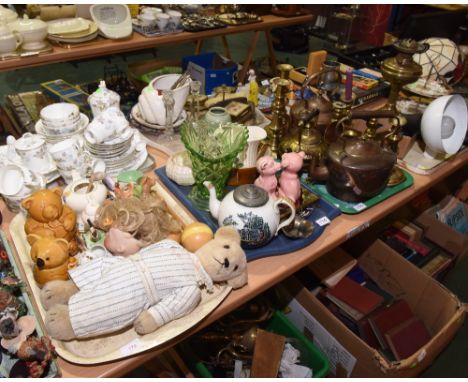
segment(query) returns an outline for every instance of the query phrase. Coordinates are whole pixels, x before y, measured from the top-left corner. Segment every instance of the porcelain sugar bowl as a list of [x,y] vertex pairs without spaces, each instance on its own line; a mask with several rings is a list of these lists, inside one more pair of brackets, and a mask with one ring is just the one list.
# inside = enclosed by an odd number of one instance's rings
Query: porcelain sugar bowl
[[105,81],[100,81],[98,89],[92,94],[88,98],[88,102],[91,108],[94,117],[96,117],[100,114],[105,110],[111,107],[116,107],[120,110],[120,98],[119,94],[107,88]]
[[[244,248],[252,248],[261,246],[266,244],[278,233],[280,229],[290,224],[295,217],[295,208],[293,203],[289,199],[283,198],[276,199],[269,196],[265,190],[252,184],[243,185],[228,193],[221,202],[217,200],[214,186],[209,182],[204,182],[210,193],[209,207],[211,213],[218,221],[219,226],[233,225],[239,232],[241,237],[241,243]],[[280,223],[280,205],[286,205],[291,211],[290,217]]]
[[29,19],[27,15],[24,15],[23,19],[19,19],[9,24],[11,30],[18,32],[22,35],[23,41],[22,48],[25,50],[39,50],[44,48],[47,44],[45,40],[48,34],[48,25],[43,21],[39,19]]

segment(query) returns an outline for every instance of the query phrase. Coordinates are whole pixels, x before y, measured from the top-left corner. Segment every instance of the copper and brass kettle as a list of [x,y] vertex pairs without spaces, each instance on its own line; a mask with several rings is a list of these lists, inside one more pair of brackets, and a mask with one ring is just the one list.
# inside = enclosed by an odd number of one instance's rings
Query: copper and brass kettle
[[397,157],[395,153],[391,151],[381,147],[379,142],[372,140],[365,140],[358,138],[350,138],[345,140],[338,140],[330,145],[328,153],[327,165],[329,172],[328,180],[326,185],[328,192],[339,199],[350,202],[361,202],[369,199],[381,193],[385,188],[393,167],[396,163]]

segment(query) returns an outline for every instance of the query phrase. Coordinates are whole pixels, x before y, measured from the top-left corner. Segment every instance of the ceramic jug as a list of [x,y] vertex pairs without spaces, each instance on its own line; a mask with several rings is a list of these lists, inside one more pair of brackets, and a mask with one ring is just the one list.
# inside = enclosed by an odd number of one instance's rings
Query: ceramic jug
[[[219,226],[233,225],[239,232],[242,246],[246,248],[252,248],[261,246],[267,244],[273,237],[277,235],[280,229],[290,224],[293,220],[295,216],[295,207],[289,199],[285,198],[273,199],[265,190],[252,184],[243,185],[228,193],[221,202],[217,199],[215,189],[211,182],[204,182],[205,187],[207,187],[210,195],[209,204],[210,212],[218,221]],[[279,205],[284,205],[291,210],[290,216],[281,223]]]

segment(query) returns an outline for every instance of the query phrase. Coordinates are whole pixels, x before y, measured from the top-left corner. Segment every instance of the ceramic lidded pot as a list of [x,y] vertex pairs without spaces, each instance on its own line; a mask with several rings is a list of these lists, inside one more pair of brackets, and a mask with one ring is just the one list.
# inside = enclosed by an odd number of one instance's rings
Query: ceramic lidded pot
[[225,108],[221,107],[212,107],[206,112],[205,117],[206,121],[211,122],[209,123],[223,124],[231,122],[231,117],[230,115]]
[[20,46],[23,41],[22,35],[17,32],[12,32],[8,25],[7,25],[5,17],[0,15],[0,55],[12,52],[16,50]]
[[25,50],[37,50],[42,49],[47,45],[45,40],[48,34],[48,24],[43,21],[39,19],[29,19],[27,15],[24,15],[24,17],[15,21],[10,24],[10,29],[17,32],[21,34],[23,38],[23,42],[22,47]]
[[[241,243],[244,248],[251,248],[258,247],[266,244],[278,233],[280,229],[290,224],[293,220],[295,216],[295,208],[293,204],[289,199],[283,198],[273,199],[265,190],[252,184],[243,185],[228,193],[221,202],[217,200],[214,186],[209,181],[203,184],[208,188],[210,195],[209,208],[210,206],[210,212],[218,221],[219,226],[224,226],[229,225],[233,226],[238,230],[241,237]],[[280,216],[279,205],[286,205],[291,211],[291,215],[284,221],[280,223]]]
[[120,109],[120,98],[119,94],[107,88],[105,81],[100,81],[98,89],[88,97],[88,102],[91,108],[94,117],[96,117],[100,114],[105,110],[109,108],[114,106]]

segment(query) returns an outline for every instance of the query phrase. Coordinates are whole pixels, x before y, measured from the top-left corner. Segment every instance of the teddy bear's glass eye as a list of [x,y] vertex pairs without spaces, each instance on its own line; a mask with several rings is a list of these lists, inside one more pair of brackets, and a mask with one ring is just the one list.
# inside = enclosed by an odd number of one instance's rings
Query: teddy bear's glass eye
[[48,257],[45,259],[48,261],[51,259]]
[[238,265],[237,265],[234,267],[234,271],[237,271],[238,269]]
[[230,249],[230,246],[228,245],[224,245],[223,248],[228,249]]

